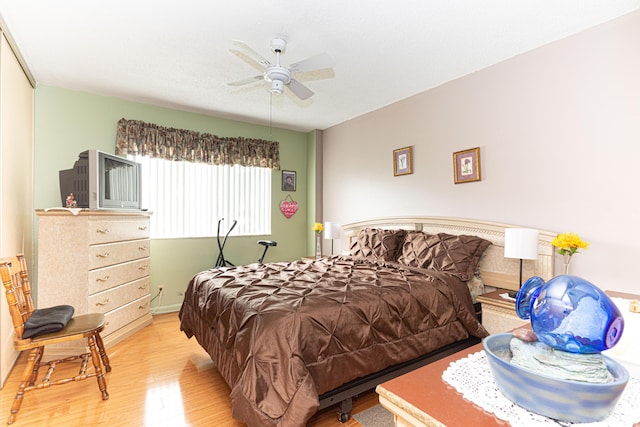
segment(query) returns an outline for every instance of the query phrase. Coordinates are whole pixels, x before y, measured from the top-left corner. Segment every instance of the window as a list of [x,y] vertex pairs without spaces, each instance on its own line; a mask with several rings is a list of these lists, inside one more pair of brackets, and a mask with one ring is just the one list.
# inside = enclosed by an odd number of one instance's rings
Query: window
[[264,167],[249,167],[237,165],[214,165],[182,161],[174,161],[144,156],[130,156],[126,156],[142,164],[142,182],[143,194],[142,205],[154,214],[151,217],[151,238],[180,238],[217,236],[218,219],[224,218],[220,234],[226,234],[234,219],[238,222],[231,235],[266,235],[271,233],[271,186],[272,170]]
[[279,142],[252,138],[220,136],[183,129],[169,128],[150,123],[122,118],[118,121],[115,154],[128,157],[142,163],[143,207],[153,212],[151,219],[151,238],[216,237],[218,221],[224,217],[226,226],[220,233],[225,234],[235,219],[238,223],[231,235],[262,235],[271,233],[271,184],[272,170],[280,170]]

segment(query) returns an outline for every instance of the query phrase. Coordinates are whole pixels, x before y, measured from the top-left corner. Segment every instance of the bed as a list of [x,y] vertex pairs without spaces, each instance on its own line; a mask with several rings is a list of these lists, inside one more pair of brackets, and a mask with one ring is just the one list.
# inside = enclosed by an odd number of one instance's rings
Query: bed
[[[513,287],[518,281],[518,262],[502,257],[505,224],[447,218],[409,217],[365,221],[344,225],[344,249],[343,254],[320,259],[218,268],[200,272],[189,283],[179,315],[181,328],[188,337],[194,337],[209,354],[231,389],[233,417],[251,426],[303,426],[317,410],[340,403],[340,421],[348,420],[352,397],[386,380],[477,343],[488,334],[478,320],[474,299],[487,287]],[[548,279],[553,273],[552,233],[540,232],[539,257],[533,264],[534,273]]]

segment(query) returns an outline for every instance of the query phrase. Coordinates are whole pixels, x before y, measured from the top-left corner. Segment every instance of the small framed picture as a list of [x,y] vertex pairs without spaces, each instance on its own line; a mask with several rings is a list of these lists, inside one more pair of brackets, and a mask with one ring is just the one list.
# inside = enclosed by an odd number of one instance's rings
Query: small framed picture
[[283,170],[282,173],[282,190],[285,191],[296,191],[296,172],[294,171],[289,171]]
[[405,175],[413,173],[412,164],[412,147],[404,147],[393,151],[394,176]]
[[477,181],[481,181],[480,154],[480,147],[470,149],[456,152],[453,153],[454,173],[454,184]]

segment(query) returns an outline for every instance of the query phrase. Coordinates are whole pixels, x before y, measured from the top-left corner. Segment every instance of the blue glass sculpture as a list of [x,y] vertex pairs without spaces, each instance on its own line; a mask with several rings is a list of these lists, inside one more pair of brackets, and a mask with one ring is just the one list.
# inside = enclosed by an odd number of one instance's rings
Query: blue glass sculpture
[[518,293],[516,300],[516,310],[519,317],[526,320],[530,319],[533,330],[539,340],[552,347],[574,353],[597,353],[613,347],[619,340],[623,332],[624,322],[621,312],[609,297],[596,286],[581,278],[569,275],[559,275],[546,282],[540,277],[535,276],[527,280]]

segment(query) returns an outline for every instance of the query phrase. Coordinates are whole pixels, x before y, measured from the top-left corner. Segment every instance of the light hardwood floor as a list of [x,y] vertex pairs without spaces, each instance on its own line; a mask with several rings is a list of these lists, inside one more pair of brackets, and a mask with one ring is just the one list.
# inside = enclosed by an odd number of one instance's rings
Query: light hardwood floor
[[[107,401],[102,401],[95,379],[55,387],[26,394],[14,426],[195,426],[220,426],[239,427],[245,425],[232,419],[229,395],[230,389],[219,374],[209,356],[194,339],[189,339],[180,331],[177,312],[155,316],[153,324],[109,349],[112,371],[106,375],[109,397]],[[0,393],[0,425],[6,423],[26,358],[22,354]],[[333,426],[356,427],[361,425],[352,418],[342,425],[338,422],[336,416],[337,408],[327,408],[314,416],[309,423],[309,427],[326,427]],[[372,391],[355,398],[353,413],[358,413],[378,403],[377,394]],[[64,372],[59,367],[56,376]]]

